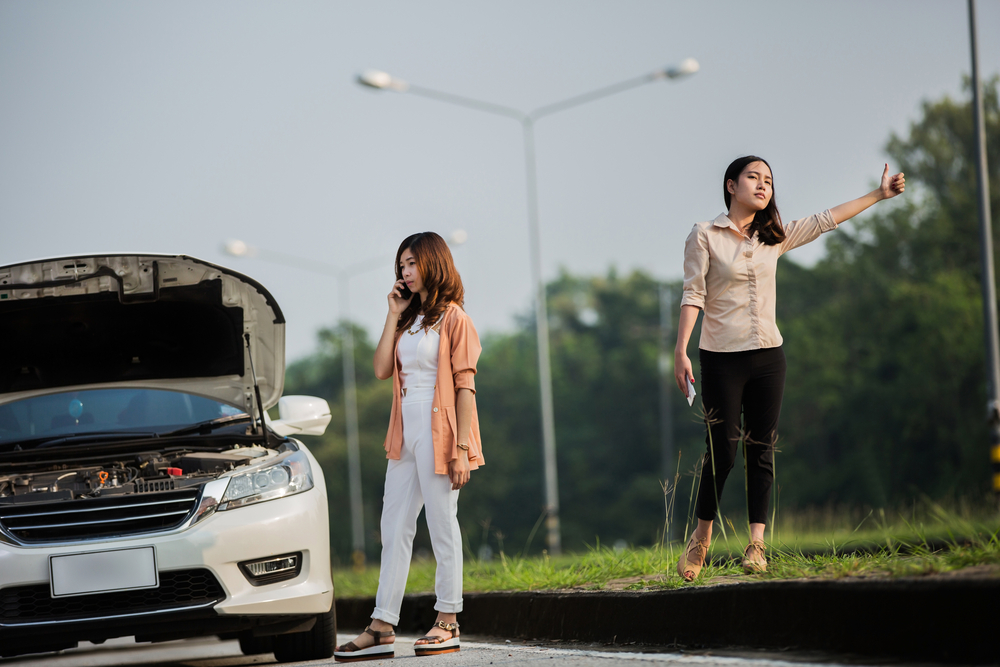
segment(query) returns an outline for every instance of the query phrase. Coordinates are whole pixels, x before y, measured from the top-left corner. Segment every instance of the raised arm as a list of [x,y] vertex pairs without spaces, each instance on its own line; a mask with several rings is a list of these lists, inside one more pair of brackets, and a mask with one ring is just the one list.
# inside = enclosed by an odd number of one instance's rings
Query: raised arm
[[905,190],[905,180],[902,172],[890,177],[887,163],[884,169],[879,188],[861,197],[834,207],[830,210],[836,223],[841,223],[859,214],[879,201],[897,196]]
[[413,297],[403,299],[402,290],[405,284],[402,280],[397,280],[388,296],[388,311],[382,334],[376,348],[373,361],[374,371],[377,378],[383,380],[392,377],[395,360],[395,350],[396,328],[400,314],[406,309]]

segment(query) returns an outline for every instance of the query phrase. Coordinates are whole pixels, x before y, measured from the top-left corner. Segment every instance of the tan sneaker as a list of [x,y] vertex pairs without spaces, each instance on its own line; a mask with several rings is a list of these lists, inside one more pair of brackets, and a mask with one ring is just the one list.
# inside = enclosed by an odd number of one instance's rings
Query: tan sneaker
[[677,566],[677,573],[686,581],[691,582],[697,577],[704,565],[707,556],[709,544],[706,540],[697,539],[692,535],[679,560]]
[[765,556],[766,545],[760,541],[752,541],[745,550],[742,563],[745,574],[757,574],[765,572],[767,568],[767,562]]

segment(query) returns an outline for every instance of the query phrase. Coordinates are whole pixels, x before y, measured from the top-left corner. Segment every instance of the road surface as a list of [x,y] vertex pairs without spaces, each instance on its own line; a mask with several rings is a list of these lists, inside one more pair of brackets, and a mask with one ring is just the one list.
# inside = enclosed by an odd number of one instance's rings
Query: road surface
[[[565,648],[550,644],[539,646],[501,640],[465,640],[460,653],[417,659],[411,648],[416,637],[398,636],[396,640],[396,656],[395,660],[367,661],[359,665],[396,667],[426,663],[426,667],[442,665],[449,667],[501,665],[510,666],[520,665],[592,667],[653,667],[659,665],[674,667],[791,667],[803,661],[802,655],[794,661],[771,657],[745,657],[707,653],[656,652],[655,648],[641,647],[642,653],[635,647],[601,647],[600,651],[588,646]],[[100,646],[83,643],[76,649],[57,653],[0,659],[0,667],[110,667],[114,666],[183,667],[238,667],[252,665],[276,665],[273,655],[243,656],[236,641],[225,641],[209,638],[153,644],[136,644],[129,638],[108,641]],[[332,659],[283,664],[301,666],[308,665],[318,667],[339,664]],[[812,656],[804,659],[812,665],[843,665]],[[354,637],[343,635],[339,639],[343,643]]]

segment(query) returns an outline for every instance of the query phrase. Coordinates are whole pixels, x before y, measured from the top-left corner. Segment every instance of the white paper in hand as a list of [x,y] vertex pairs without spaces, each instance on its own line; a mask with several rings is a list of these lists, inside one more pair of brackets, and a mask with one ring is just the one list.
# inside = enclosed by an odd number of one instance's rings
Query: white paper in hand
[[694,397],[695,399],[696,393],[692,379],[688,379],[687,390],[687,398],[689,406],[693,405]]

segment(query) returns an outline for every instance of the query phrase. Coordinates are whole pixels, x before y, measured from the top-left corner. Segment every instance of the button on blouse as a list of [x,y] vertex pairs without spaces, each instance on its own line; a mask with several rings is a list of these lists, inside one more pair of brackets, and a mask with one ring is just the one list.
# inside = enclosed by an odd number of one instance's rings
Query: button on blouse
[[704,310],[699,349],[716,352],[734,352],[781,346],[782,340],[775,319],[776,282],[775,275],[778,258],[787,251],[815,240],[823,233],[838,228],[831,212],[827,211],[782,225],[787,236],[783,242],[771,246],[761,243],[756,233],[750,238],[744,237],[726,214],[719,215],[715,220],[696,224],[686,240],[684,259],[684,285],[681,306],[690,305]]

